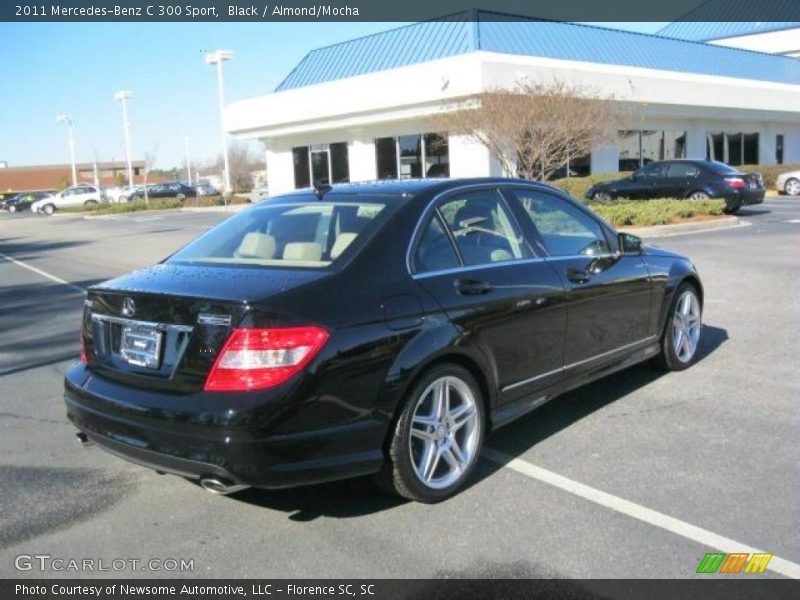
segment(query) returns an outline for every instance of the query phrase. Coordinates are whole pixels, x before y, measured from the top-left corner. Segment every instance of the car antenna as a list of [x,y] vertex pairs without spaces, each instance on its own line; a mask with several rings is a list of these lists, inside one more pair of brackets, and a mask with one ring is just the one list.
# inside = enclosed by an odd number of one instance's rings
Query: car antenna
[[315,180],[313,185],[316,196],[321,200],[325,194],[332,190],[332,186],[326,183],[321,180]]

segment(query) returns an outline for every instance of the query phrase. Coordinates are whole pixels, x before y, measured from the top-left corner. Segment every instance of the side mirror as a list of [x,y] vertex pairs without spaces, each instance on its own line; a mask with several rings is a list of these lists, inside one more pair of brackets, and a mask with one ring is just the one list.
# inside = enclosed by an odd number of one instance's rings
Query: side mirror
[[620,253],[626,255],[641,255],[642,251],[643,243],[642,239],[635,235],[622,232],[618,234],[618,248]]

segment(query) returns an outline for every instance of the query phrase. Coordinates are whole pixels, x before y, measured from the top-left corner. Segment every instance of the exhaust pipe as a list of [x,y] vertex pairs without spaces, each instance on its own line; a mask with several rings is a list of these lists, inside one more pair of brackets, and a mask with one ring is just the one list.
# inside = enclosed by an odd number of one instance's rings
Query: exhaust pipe
[[85,449],[94,445],[94,442],[83,432],[76,432],[76,438]]
[[200,479],[201,487],[212,494],[221,495],[229,495],[248,488],[251,486],[239,484],[234,484],[222,479],[214,477],[204,477]]

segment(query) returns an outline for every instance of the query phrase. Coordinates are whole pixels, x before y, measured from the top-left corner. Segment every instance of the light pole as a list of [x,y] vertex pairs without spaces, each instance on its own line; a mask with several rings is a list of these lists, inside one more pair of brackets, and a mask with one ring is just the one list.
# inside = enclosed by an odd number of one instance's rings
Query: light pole
[[187,177],[189,186],[193,185],[192,184],[192,176],[191,161],[189,143],[191,138],[187,136],[184,140],[185,144],[186,161]]
[[61,114],[56,117],[56,121],[59,123],[63,123],[67,124],[68,130],[68,145],[70,153],[72,183],[72,187],[77,185],[77,171],[75,157],[73,124],[71,118],[65,114]]
[[128,185],[131,186],[134,184],[131,154],[130,133],[130,125],[127,112],[127,100],[131,98],[134,94],[131,91],[123,90],[115,93],[114,99],[121,102],[123,117],[123,127],[125,143]]
[[224,123],[224,96],[222,66],[223,61],[232,59],[235,53],[230,50],[217,50],[206,54],[205,59],[206,64],[212,65],[216,65],[217,69],[218,92],[220,109],[221,131],[223,153],[224,171],[224,194],[227,203],[227,198],[231,191],[231,185],[226,133]]

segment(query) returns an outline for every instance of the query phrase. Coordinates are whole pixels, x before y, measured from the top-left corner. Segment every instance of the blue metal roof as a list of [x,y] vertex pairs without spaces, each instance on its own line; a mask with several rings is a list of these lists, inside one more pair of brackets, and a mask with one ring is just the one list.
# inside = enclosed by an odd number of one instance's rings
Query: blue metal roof
[[678,21],[670,24],[658,31],[658,35],[693,41],[709,41],[721,39],[800,27],[800,22],[704,22]]
[[479,10],[438,20],[418,23],[315,50],[309,53],[275,90],[281,91],[424,62],[481,50],[500,53],[702,74],[734,77],[800,85],[800,60],[784,57],[659,36],[570,23],[539,20]]

